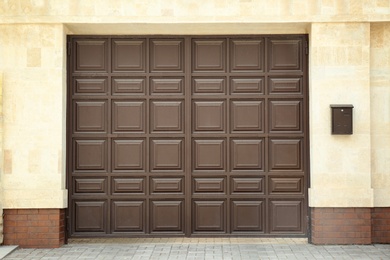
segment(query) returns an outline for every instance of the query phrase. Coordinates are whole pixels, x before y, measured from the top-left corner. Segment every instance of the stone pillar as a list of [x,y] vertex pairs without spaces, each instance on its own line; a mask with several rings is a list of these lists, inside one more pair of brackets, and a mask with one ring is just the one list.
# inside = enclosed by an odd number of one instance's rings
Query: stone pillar
[[[313,23],[311,28],[310,41],[310,82],[309,86],[310,104],[311,186],[309,190],[309,205],[312,209],[312,242],[316,244],[371,244],[370,212],[373,205],[373,190],[371,186],[371,149],[370,92],[370,23]],[[354,105],[353,114],[353,135],[331,135],[330,104],[350,104]]]
[[27,247],[56,247],[64,243],[64,223],[65,219],[64,210],[67,206],[67,192],[65,186],[66,173],[65,169],[66,127],[66,38],[65,29],[62,24],[0,24],[0,70],[4,74],[3,87],[3,119],[0,113],[0,133],[2,133],[1,154],[0,158],[4,158],[0,180],[2,184],[1,205],[4,210],[4,244],[17,244]]
[[370,70],[371,126],[371,141],[372,147],[371,151],[372,169],[372,186],[374,190],[374,207],[372,217],[373,226],[372,227],[373,243],[390,243],[390,148],[390,48],[389,44],[390,38],[390,23],[371,23]]
[[4,175],[3,166],[3,155],[4,157],[3,150],[3,101],[3,97],[2,93],[3,85],[3,75],[0,71],[0,244],[4,243],[3,242],[3,191],[3,173]]

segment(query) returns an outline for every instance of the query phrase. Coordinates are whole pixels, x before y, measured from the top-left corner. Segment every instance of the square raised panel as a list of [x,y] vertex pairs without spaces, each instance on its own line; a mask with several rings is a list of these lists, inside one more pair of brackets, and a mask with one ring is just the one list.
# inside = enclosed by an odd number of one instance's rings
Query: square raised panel
[[160,139],[156,140],[151,140],[150,160],[151,170],[153,171],[170,170],[183,171],[184,164],[183,157],[184,159],[183,140],[171,139]]
[[226,156],[225,145],[225,140],[202,139],[198,139],[193,141],[194,158],[194,170],[224,170],[226,161],[225,156]]
[[259,232],[263,231],[265,222],[264,215],[264,205],[263,201],[244,201],[239,200],[235,201],[232,201],[232,232],[248,231],[252,231],[251,232],[255,231]]
[[216,100],[218,101],[193,101],[193,129],[195,132],[202,131],[221,132],[225,132],[225,106],[226,108],[225,101]]
[[183,40],[160,39],[162,40],[151,40],[150,45],[151,50],[150,55],[150,66],[152,72],[161,71],[171,71],[180,72],[184,71],[184,55],[183,53],[184,49],[184,45]]
[[230,60],[231,66],[231,71],[254,71],[259,72],[263,71],[264,63],[264,47],[263,40],[231,40],[231,62]]
[[108,43],[106,39],[87,39],[83,40],[74,40],[74,48],[76,53],[75,57],[74,68],[74,72],[107,72],[108,64]]
[[98,170],[103,171],[101,170],[106,170],[107,162],[107,144],[106,140],[91,140],[88,139],[84,140],[74,140],[74,170],[92,170],[96,171]]
[[302,100],[269,100],[269,117],[270,121],[269,125],[269,132],[279,132],[283,131],[290,132],[303,132],[302,111]]
[[231,158],[232,170],[263,170],[264,165],[263,160],[264,162],[264,147],[263,140],[259,139],[237,139],[231,141]]
[[268,50],[269,70],[270,72],[279,71],[302,71],[302,56],[301,52],[302,46],[302,41],[297,39],[298,40],[292,39],[269,39],[269,45]]
[[75,220],[74,224],[75,232],[98,232],[103,233],[106,228],[106,219],[105,215],[107,206],[107,201],[90,201],[84,200],[86,201],[74,201],[74,211],[73,209]]
[[107,101],[74,101],[74,132],[106,132],[107,130],[106,120],[107,114]]
[[276,233],[280,232],[284,233],[288,232],[295,233],[304,233],[302,221],[303,221],[302,214],[303,208],[303,204],[301,200],[276,200],[268,202],[270,203],[269,213],[270,217],[270,228],[271,233]]
[[151,117],[151,122],[150,126],[151,128],[151,132],[183,132],[183,110],[184,106],[183,101],[151,101],[151,107],[150,111]]
[[193,213],[192,215],[194,219],[193,222],[193,232],[206,232],[210,231],[219,232],[226,232],[226,216],[225,201],[193,201]]
[[145,132],[145,101],[139,100],[141,101],[113,101],[112,112],[112,132]]
[[113,170],[130,170],[145,171],[145,140],[113,140],[112,143],[113,144],[112,151],[112,157]]
[[303,167],[303,160],[302,139],[269,139],[269,150],[270,170],[275,171],[288,170],[301,171]]
[[144,201],[113,201],[111,206],[112,218],[111,223],[113,232],[135,232],[139,233],[140,232],[144,233],[145,224],[144,219],[145,210]]
[[226,40],[222,39],[217,39],[213,40],[194,40],[192,45],[193,51],[192,49],[193,57],[193,71],[197,72],[198,71],[219,71],[221,72],[226,71]]
[[233,100],[231,103],[231,118],[232,132],[239,132],[244,131],[244,132],[248,131],[253,132],[251,131],[263,132],[264,110],[263,100],[248,100],[244,101],[244,100],[239,101]]
[[133,71],[140,71],[145,72],[145,56],[146,58],[145,49],[145,40],[134,40],[116,39],[112,41],[112,72]]
[[173,232],[177,233],[178,232],[182,233],[184,224],[183,218],[184,208],[183,201],[151,201],[151,208],[150,212],[151,216],[151,232]]

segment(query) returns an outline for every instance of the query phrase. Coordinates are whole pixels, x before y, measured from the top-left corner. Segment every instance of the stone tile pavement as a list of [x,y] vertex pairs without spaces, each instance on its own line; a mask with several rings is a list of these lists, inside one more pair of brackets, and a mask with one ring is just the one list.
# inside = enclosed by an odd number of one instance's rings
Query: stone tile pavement
[[390,259],[390,244],[384,245],[350,245],[346,246],[340,245],[318,246],[308,244],[306,239],[272,238],[159,238],[137,238],[131,239],[115,238],[106,239],[71,239],[68,244],[56,249],[17,249],[3,259],[48,259],[92,259],[96,260],[111,259],[154,259],[158,260],[171,259],[229,259],[233,260],[240,259],[246,260],[255,259]]

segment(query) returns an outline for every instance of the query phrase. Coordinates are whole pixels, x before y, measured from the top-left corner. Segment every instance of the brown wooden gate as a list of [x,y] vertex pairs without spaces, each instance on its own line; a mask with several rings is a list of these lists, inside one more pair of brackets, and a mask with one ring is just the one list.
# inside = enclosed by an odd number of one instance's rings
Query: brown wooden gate
[[306,36],[220,36],[170,37],[69,36],[68,146],[69,236],[169,236],[173,235],[186,236],[204,235],[306,236],[308,159],[308,120]]

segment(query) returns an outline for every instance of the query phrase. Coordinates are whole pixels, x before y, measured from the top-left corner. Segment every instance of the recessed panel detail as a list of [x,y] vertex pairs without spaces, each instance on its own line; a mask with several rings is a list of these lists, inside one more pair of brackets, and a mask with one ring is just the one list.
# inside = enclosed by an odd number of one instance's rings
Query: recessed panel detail
[[192,86],[194,95],[195,94],[224,94],[226,91],[226,80],[223,78],[194,78],[193,81],[193,86]]
[[303,177],[270,177],[269,180],[269,185],[270,193],[273,194],[302,194],[303,192],[304,185],[303,181]]
[[302,94],[302,78],[300,77],[279,77],[277,78],[269,78],[269,93],[272,94]]
[[115,95],[144,95],[146,90],[145,83],[145,79],[143,78],[113,78],[112,81],[112,94]]
[[264,183],[263,178],[259,178],[247,177],[246,178],[242,177],[233,177],[231,180],[231,189],[232,193],[264,193]]
[[226,187],[226,182],[225,178],[194,178],[193,183],[193,192],[196,193],[225,193]]
[[73,84],[74,84],[73,88],[73,93],[76,95],[102,95],[107,93],[108,86],[108,82],[107,78],[75,78]]
[[120,177],[116,177],[112,179],[112,192],[114,195],[123,194],[128,194],[139,193],[143,194],[145,189],[145,180],[144,178],[140,178]]
[[184,79],[182,78],[152,78],[151,81],[151,88],[150,86],[151,91],[150,91],[152,95],[167,95],[178,94],[183,95],[184,93]]
[[183,184],[184,186],[183,178],[175,178],[169,177],[167,178],[151,178],[151,192],[154,193],[183,193]]
[[73,189],[75,194],[80,193],[102,193],[102,194],[106,193],[107,187],[107,179],[105,178],[75,178],[74,181],[74,189]]
[[232,95],[233,94],[264,94],[264,78],[232,78],[230,87]]

